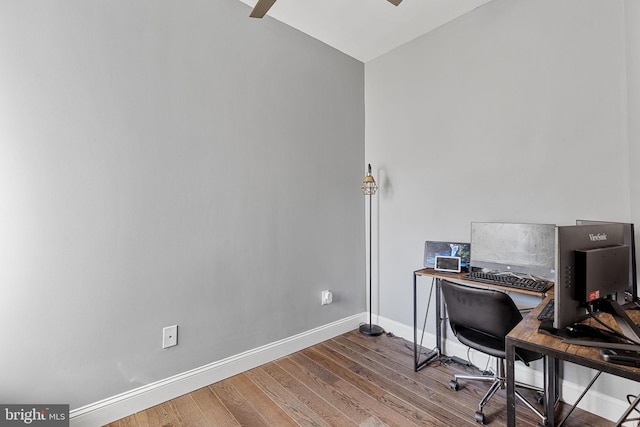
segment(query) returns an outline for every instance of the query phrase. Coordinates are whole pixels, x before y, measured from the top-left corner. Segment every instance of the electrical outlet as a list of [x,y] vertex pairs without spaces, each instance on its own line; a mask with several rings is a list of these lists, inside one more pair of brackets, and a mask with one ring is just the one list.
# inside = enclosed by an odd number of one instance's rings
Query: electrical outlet
[[178,345],[177,344],[178,334],[178,326],[176,325],[163,328],[163,340],[162,345],[163,349]]
[[331,291],[329,290],[324,290],[326,291],[322,291],[321,299],[322,303],[322,305],[327,305],[332,303],[332,298],[333,296]]

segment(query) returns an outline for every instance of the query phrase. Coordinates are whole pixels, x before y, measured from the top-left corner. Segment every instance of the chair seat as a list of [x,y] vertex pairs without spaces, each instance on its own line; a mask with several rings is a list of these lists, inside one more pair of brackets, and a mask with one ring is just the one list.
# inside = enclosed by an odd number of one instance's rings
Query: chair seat
[[506,359],[505,344],[504,340],[478,332],[472,329],[459,329],[457,332],[457,338],[462,344],[486,354],[503,359]]
[[[470,329],[459,328],[457,331],[457,338],[462,344],[486,354],[502,359],[506,359],[505,341],[495,337]],[[543,358],[542,354],[523,349],[518,349],[516,352],[516,359],[528,364],[532,361]]]

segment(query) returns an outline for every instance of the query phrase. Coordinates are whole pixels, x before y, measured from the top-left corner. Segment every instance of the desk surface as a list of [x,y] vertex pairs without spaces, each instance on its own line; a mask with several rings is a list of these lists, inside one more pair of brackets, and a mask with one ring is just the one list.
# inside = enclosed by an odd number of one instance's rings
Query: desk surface
[[[539,321],[537,316],[551,297],[549,296],[523,319],[507,336],[506,342],[507,364],[507,426],[512,427],[516,426],[515,413],[516,409],[514,391],[514,380],[515,348],[522,348],[541,353],[545,356],[545,387],[548,387],[545,394],[546,408],[546,425],[555,426],[555,405],[547,403],[554,401],[558,395],[558,382],[557,361],[566,361],[632,380],[640,381],[640,369],[612,363],[601,359],[599,348],[564,343],[560,338],[538,333]],[[599,319],[611,326],[615,324],[610,314],[600,314]],[[627,313],[634,322],[640,320],[640,311],[630,309]],[[620,425],[630,412],[637,402],[634,402],[621,418],[616,425]],[[592,324],[597,322],[589,318],[585,323]]]
[[[565,343],[559,338],[542,334],[537,332],[540,322],[537,316],[551,296],[548,296],[545,300],[520,322],[507,336],[508,340],[517,347],[526,348],[539,352],[558,359],[563,360],[633,380],[640,381],[640,369],[612,363],[602,360],[599,353],[599,348],[583,346]],[[640,321],[640,310],[628,310],[628,314],[631,319],[636,322]],[[611,325],[615,324],[610,314],[600,314],[600,319]],[[602,327],[592,319],[588,319],[584,323]]]
[[448,280],[471,285],[476,286],[492,288],[536,296],[538,297],[542,296],[553,295],[553,286],[544,293],[529,290],[486,283],[470,280],[464,278],[465,273],[449,273],[437,271],[431,268],[425,268],[414,272],[415,275],[420,276],[431,276],[439,279]]

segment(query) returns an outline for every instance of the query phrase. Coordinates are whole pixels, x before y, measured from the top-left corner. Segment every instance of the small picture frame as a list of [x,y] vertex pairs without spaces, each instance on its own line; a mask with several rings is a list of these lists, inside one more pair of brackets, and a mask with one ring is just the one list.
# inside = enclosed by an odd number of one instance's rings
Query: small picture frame
[[445,256],[438,255],[435,257],[435,261],[434,270],[442,272],[461,273],[461,257],[451,256]]

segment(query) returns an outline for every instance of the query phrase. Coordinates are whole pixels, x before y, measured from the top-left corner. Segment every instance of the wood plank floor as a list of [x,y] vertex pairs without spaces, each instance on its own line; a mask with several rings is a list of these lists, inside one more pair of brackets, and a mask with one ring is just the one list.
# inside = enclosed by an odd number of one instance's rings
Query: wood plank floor
[[[401,338],[384,336],[371,338],[353,331],[301,351],[151,408],[110,424],[106,427],[141,427],[152,426],[175,427],[198,426],[357,426],[368,427],[401,426],[478,426],[473,417],[478,403],[488,386],[487,382],[461,381],[461,389],[457,392],[450,389],[448,385],[453,373],[472,369],[453,363],[432,362],[417,373],[413,371],[413,345]],[[486,423],[497,427],[506,425],[506,402],[504,390],[500,390],[485,407]],[[577,409],[567,421],[565,426],[610,426],[611,422],[592,414]],[[518,401],[518,426],[535,426],[539,419]]]

